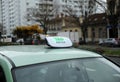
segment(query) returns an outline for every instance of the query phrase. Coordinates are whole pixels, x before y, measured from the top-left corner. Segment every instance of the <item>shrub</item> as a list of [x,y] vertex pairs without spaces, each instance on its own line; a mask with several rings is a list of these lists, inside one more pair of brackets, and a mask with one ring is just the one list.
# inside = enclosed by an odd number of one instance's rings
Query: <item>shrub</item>
[[13,45],[17,45],[19,44],[8,42],[0,42],[0,46],[6,46]]
[[100,48],[96,48],[95,51],[96,53],[103,54],[105,52],[104,49]]

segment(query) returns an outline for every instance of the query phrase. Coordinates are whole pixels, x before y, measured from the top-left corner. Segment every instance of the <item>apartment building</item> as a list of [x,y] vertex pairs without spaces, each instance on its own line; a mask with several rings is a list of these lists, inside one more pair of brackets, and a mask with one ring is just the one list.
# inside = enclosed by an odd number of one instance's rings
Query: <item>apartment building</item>
[[4,34],[8,34],[6,35],[12,34],[13,29],[18,26],[29,25],[34,24],[37,22],[33,20],[35,18],[28,18],[30,14],[29,11],[31,11],[31,9],[39,7],[41,5],[46,3],[46,1],[50,3],[51,3],[52,0],[0,0],[0,10],[1,8],[0,17],[0,21],[1,19],[4,26]]
[[[95,7],[94,0],[4,0],[0,0],[1,2],[1,14],[2,22],[4,26],[4,33],[7,34],[12,34],[12,30],[17,26],[28,25],[35,24],[36,22],[34,17],[31,17],[29,12],[31,12],[33,8],[34,9],[40,8],[44,10],[44,11],[48,11],[48,12],[50,16],[49,16],[50,18],[54,17],[59,14],[60,16],[62,12],[64,15],[68,15],[67,10],[67,9],[65,8],[70,7],[74,10],[73,12],[77,14],[79,16],[80,16],[82,11],[83,13],[81,14],[85,14],[85,12],[89,10],[86,9],[91,8],[91,12],[88,13],[93,13],[95,11]],[[42,13],[44,16],[46,12],[42,12]],[[92,6],[91,6],[87,4],[91,3]],[[47,5],[47,10],[45,10],[45,8]],[[81,8],[86,8],[84,9]],[[91,2],[89,1],[93,1]]]
[[2,17],[1,8],[1,4],[2,0],[0,0],[0,23],[2,23]]
[[2,22],[5,28],[4,27],[4,31],[6,34],[10,34],[11,31],[13,27],[18,26],[16,25],[20,25],[20,21],[19,23],[20,19],[20,15],[19,17],[20,13],[20,10],[19,5],[20,7],[19,2],[18,0],[2,0],[1,4],[2,6],[1,10],[2,12]]
[[[4,29],[4,34],[10,35],[11,34],[12,34],[13,29],[18,26],[21,26],[29,24],[27,22],[27,17],[26,19],[27,15],[27,8],[29,7],[33,7],[34,5],[34,0],[1,0],[1,5],[0,3],[1,7],[1,14],[2,22],[4,26],[3,31]],[[33,4],[30,4],[31,3]]]
[[65,15],[69,15],[68,10],[72,9],[71,10],[73,11],[71,11],[74,15],[74,13],[79,16],[81,15],[85,15],[86,12],[89,12],[91,14],[95,12],[96,12],[96,5],[94,1],[95,0],[54,0],[55,8],[59,8],[58,9],[57,13],[61,14],[62,13]]

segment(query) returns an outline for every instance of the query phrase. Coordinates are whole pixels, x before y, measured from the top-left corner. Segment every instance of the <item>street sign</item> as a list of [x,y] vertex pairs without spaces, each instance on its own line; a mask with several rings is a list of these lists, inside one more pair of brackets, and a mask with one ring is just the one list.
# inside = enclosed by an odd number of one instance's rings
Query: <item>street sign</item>
[[111,29],[112,27],[112,25],[108,25],[105,27]]

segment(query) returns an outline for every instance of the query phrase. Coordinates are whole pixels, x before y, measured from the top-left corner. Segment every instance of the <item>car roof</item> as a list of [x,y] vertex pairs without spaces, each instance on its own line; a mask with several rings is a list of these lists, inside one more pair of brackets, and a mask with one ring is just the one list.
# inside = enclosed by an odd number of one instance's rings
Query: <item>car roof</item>
[[51,48],[45,45],[39,45],[33,46],[35,45],[28,46],[22,45],[24,46],[6,46],[0,47],[0,54],[1,54],[10,59],[12,62],[13,63],[15,64],[15,67],[23,66],[28,65],[34,64],[47,62],[56,61],[67,59],[81,58],[96,57],[101,57],[101,55],[91,52],[83,50],[72,48]]

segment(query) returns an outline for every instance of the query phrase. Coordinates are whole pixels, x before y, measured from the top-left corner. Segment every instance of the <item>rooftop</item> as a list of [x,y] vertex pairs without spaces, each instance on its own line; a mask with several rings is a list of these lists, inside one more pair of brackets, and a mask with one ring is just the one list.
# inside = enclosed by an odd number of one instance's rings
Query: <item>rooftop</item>
[[100,25],[108,23],[107,22],[106,17],[107,19],[107,17],[105,13],[99,13],[101,14],[96,14],[90,15],[87,19],[89,25],[96,25],[100,24]]

